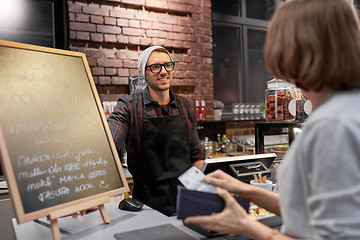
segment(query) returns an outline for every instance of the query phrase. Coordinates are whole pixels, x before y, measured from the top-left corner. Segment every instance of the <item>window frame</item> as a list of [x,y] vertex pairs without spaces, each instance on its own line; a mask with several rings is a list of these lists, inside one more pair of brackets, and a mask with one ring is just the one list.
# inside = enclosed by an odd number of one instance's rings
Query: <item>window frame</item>
[[[212,12],[212,25],[216,27],[231,27],[240,29],[239,40],[238,38],[240,48],[239,59],[239,64],[242,66],[239,66],[239,79],[237,80],[239,84],[238,95],[239,102],[242,103],[246,102],[246,95],[245,88],[247,80],[249,76],[249,70],[250,68],[249,63],[248,34],[248,29],[263,30],[267,31],[270,21],[271,20],[264,20],[249,18],[246,15],[246,0],[239,0],[239,5],[241,9],[241,13],[240,16],[226,15],[219,13]],[[279,7],[281,0],[273,0],[275,10]],[[214,96],[216,90],[214,88]],[[215,62],[213,58],[213,63]]]

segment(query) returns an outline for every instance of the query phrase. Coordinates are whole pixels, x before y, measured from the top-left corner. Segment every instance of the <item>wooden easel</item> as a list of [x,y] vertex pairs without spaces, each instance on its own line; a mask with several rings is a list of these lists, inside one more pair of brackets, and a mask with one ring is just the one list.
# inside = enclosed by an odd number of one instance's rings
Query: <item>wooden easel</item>
[[[67,209],[62,209],[58,211],[51,212],[47,217],[50,222],[52,233],[53,240],[60,240],[61,238],[60,234],[60,230],[57,219],[61,217],[68,216],[69,214],[69,210],[71,210],[75,209],[80,206],[80,204],[79,204]],[[105,208],[104,205],[105,202],[109,202],[109,198],[102,198],[93,201],[87,202],[86,205],[93,204],[91,203],[98,202],[102,202],[102,204],[100,204],[96,205],[96,204],[90,206],[97,206],[102,218],[104,224],[109,224],[110,220]],[[86,209],[84,209],[84,204],[81,204],[81,211],[80,212],[83,216],[86,211]],[[80,211],[76,211],[70,215],[77,219],[78,213]]]

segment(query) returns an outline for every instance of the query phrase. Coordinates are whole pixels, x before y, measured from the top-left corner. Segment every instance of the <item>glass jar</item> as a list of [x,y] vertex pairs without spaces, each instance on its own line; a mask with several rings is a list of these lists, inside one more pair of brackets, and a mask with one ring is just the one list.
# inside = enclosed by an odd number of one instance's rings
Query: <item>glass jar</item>
[[274,79],[267,81],[267,88],[265,92],[265,102],[266,116],[266,120],[273,121],[291,121],[295,120],[296,112],[296,101],[295,97],[296,89],[294,85],[288,82],[278,79],[274,78]]
[[213,152],[214,154],[213,149],[213,141],[209,141],[209,138],[207,137],[205,137],[204,144],[203,142],[206,156],[207,159],[212,157]]
[[306,98],[302,92],[301,89],[297,88],[296,91],[296,113],[296,120],[305,120],[310,114],[312,110],[312,105],[310,101],[311,100],[306,99]]

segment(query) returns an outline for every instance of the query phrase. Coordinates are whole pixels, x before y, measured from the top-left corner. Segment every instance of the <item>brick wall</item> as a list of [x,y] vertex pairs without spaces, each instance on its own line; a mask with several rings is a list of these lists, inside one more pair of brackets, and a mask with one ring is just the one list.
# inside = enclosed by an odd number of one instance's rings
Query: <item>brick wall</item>
[[120,95],[129,94],[128,80],[129,76],[139,76],[137,69],[137,59],[141,51],[152,45],[162,45],[170,51],[176,63],[172,88],[177,94],[193,99],[205,99],[207,106],[207,115],[211,118],[213,114],[212,108],[213,104],[213,78],[212,55],[211,0],[110,0],[104,1],[75,0],[68,1],[70,38],[69,43],[70,50],[82,52],[86,54],[101,100],[116,100]]

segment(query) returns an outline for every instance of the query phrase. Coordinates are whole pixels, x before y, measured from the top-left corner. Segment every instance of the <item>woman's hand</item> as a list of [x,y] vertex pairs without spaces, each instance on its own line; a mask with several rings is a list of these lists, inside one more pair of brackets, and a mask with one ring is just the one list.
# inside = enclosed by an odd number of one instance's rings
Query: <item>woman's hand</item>
[[242,182],[226,173],[220,170],[216,170],[216,171],[210,173],[205,176],[204,181],[210,184],[212,184],[218,186],[227,190],[230,192],[235,193],[241,197],[247,198],[249,197],[248,195],[252,188],[252,186],[246,183]]
[[251,222],[255,221],[241,206],[230,194],[227,190],[221,188],[217,188],[217,194],[224,199],[225,203],[225,208],[220,212],[212,215],[202,216],[195,216],[189,217],[185,219],[185,223],[190,224],[199,224],[203,225],[206,229],[222,233],[246,234],[248,224],[251,224]]
[[215,171],[208,174],[204,177],[204,181],[211,184],[218,186],[227,190],[232,193],[234,193],[243,198],[246,198],[260,207],[264,208],[269,211],[277,215],[281,215],[279,195],[275,193],[270,192],[258,187],[255,187],[249,184],[242,182],[226,173],[220,170]]

